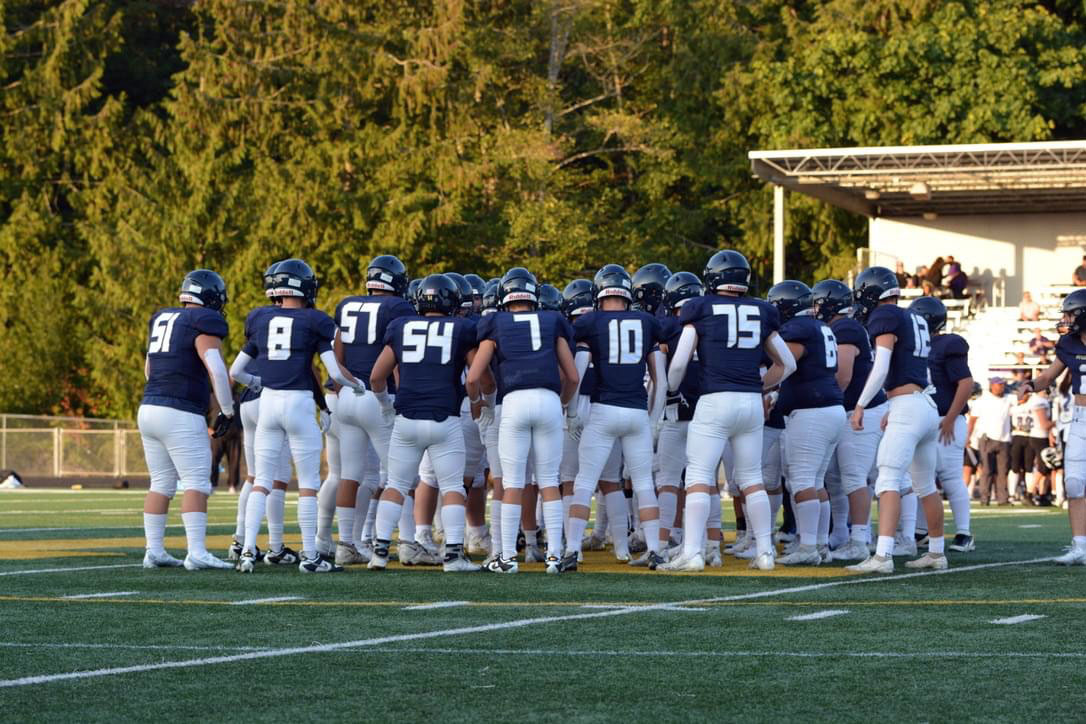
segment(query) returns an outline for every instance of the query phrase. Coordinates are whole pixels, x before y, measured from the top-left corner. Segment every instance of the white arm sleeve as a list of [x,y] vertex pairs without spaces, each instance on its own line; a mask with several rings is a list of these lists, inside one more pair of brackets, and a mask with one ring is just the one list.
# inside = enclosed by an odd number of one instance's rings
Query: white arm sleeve
[[657,349],[651,354],[650,361],[654,368],[653,398],[650,402],[649,414],[651,422],[654,426],[663,415],[665,409],[667,396],[667,386],[665,380],[666,361],[663,352]]
[[857,403],[857,407],[865,407],[877,394],[883,387],[888,374],[892,350],[881,346],[876,346],[876,350],[874,363]]
[[693,326],[687,325],[683,329],[673,357],[670,368],[667,373],[667,389],[673,392],[677,391],[685,375],[688,364],[692,356],[698,341],[697,333]]
[[591,354],[586,348],[578,348],[575,357],[575,364],[578,375],[578,385],[576,393],[572,396],[567,406],[567,416],[575,416],[578,408],[579,392],[581,384],[583,380],[591,359]]
[[214,394],[223,413],[228,416],[232,416],[234,412],[233,398],[229,376],[219,349],[212,348],[205,351],[203,356],[205,364],[208,370]]
[[229,374],[232,379],[244,385],[249,386],[254,376],[244,370],[252,359],[246,352],[239,352],[230,368]]
[[776,384],[779,385],[792,374],[797,370],[797,364],[795,358],[787,344],[780,335],[775,333],[770,336],[768,341],[779,357],[783,368],[783,372]]
[[359,388],[359,384],[348,382],[341,369],[332,350],[326,350],[320,353],[320,358],[322,363],[332,379],[340,386],[356,390]]

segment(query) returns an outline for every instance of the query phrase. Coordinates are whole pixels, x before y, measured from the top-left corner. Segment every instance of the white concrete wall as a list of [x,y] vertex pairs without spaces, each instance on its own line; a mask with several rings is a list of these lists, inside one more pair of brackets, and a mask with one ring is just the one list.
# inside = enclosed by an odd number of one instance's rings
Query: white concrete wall
[[893,269],[897,260],[902,260],[910,273],[922,265],[929,265],[939,256],[953,255],[972,280],[985,283],[990,296],[992,279],[1005,278],[1006,304],[1016,306],[1024,290],[1032,291],[1052,284],[1069,284],[1072,273],[1086,251],[1086,213],[1062,213],[1058,214],[1020,214],[957,216],[942,216],[932,220],[914,217],[897,219],[875,218],[869,222],[869,242],[872,265],[882,265]]

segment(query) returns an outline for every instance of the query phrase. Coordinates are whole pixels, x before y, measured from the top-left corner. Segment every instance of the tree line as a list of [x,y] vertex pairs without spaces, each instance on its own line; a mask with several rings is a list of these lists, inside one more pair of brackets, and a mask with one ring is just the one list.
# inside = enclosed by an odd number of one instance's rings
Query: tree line
[[[293,255],[309,260],[323,281],[319,305],[330,310],[340,295],[359,289],[367,260],[378,253],[396,253],[416,276],[444,270],[494,275],[521,263],[557,286],[613,261],[632,269],[648,260],[698,272],[711,251],[730,246],[746,253],[762,277],[770,271],[772,194],[749,170],[750,149],[1038,140],[1085,137],[1086,39],[1081,2],[1011,0],[731,0],[0,0],[0,261],[0,411],[132,417],[140,397],[146,321],[155,307],[171,303],[182,275],[195,266],[215,268],[228,280],[229,355],[239,347],[246,310],[263,302],[259,275],[270,261]],[[865,220],[801,197],[789,198],[788,275],[809,281],[846,272],[866,234]]]

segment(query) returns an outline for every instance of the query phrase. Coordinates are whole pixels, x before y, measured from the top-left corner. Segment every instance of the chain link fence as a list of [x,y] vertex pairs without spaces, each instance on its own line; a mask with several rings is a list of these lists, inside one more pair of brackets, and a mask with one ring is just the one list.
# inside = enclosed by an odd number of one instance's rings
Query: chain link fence
[[147,475],[147,470],[139,434],[132,421],[83,418],[0,414],[0,469],[14,469],[24,476],[113,476],[117,477]]

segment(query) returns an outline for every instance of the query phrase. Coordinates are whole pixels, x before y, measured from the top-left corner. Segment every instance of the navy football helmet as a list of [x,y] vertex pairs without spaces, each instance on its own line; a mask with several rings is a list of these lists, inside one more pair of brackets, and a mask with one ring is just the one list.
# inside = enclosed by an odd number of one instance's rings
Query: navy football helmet
[[407,299],[417,311],[418,308],[417,303],[417,292],[422,280],[417,278],[411,280],[408,285],[406,296]]
[[482,298],[482,304],[480,313],[484,316],[498,311],[498,291],[500,280],[490,280],[486,285]]
[[654,315],[663,301],[666,283],[671,276],[671,271],[662,263],[649,263],[637,270],[632,278],[632,291],[634,306]]
[[700,279],[693,273],[681,271],[672,275],[667,281],[664,292],[664,304],[670,309],[678,308],[689,299],[704,295],[704,288]]
[[1070,320],[1062,320],[1057,327],[1060,334],[1080,334],[1086,331],[1086,289],[1079,289],[1072,292],[1065,297],[1061,305],[1061,313]]
[[883,300],[900,296],[900,290],[896,274],[886,267],[874,266],[866,269],[857,276],[853,286],[854,316],[862,321]]
[[841,315],[847,316],[851,311],[853,301],[852,296],[852,290],[843,282],[831,279],[818,282],[811,290],[815,316],[822,321],[828,323],[836,316]]
[[714,254],[708,261],[703,272],[703,277],[707,294],[722,291],[744,294],[749,290],[751,277],[751,268],[745,256],[734,250],[723,250]]
[[392,255],[382,255],[376,257],[369,263],[366,274],[366,289],[384,291],[403,297],[407,292],[409,280],[405,265],[396,257]]
[[473,273],[469,273],[464,275],[472,289],[473,312],[478,313],[481,311],[482,299],[487,283],[481,276]]
[[607,264],[598,271],[593,280],[593,295],[597,303],[604,297],[618,297],[632,302],[632,281],[628,272],[618,264]]
[[222,311],[227,301],[227,292],[225,282],[219,274],[213,271],[205,269],[198,269],[187,273],[181,284],[179,298],[182,303],[188,303],[197,304],[216,311]]
[[473,309],[473,290],[467,279],[461,274],[454,272],[447,272],[443,274],[457,285],[460,296],[460,309],[463,314],[469,314]]
[[448,316],[452,316],[458,313],[462,300],[459,285],[445,274],[432,274],[423,279],[419,286],[417,294],[417,310],[419,314],[423,314],[436,312]]
[[785,280],[773,286],[768,292],[767,300],[777,308],[781,323],[788,321],[802,312],[811,308],[812,304],[812,290],[802,282],[794,280]]
[[[308,306],[312,306],[315,302],[319,282],[311,267],[302,260],[294,258],[277,262],[271,271],[269,297],[302,297]],[[266,288],[269,282],[266,278]]]
[[929,296],[923,296],[914,300],[909,306],[909,310],[927,321],[929,332],[935,334],[942,330],[947,320],[947,311],[945,306],[942,301],[937,298]]
[[593,283],[586,279],[576,279],[568,284],[563,291],[562,312],[571,320],[580,315],[593,310],[594,306]]
[[554,285],[544,283],[539,287],[539,304],[540,308],[545,310],[561,312],[563,303],[563,295]]
[[523,267],[513,267],[502,276],[498,288],[498,303],[500,308],[505,309],[511,302],[526,302],[531,304],[533,308],[537,306],[539,301],[539,286],[535,276]]

